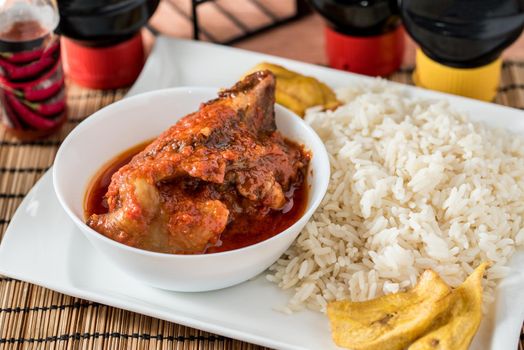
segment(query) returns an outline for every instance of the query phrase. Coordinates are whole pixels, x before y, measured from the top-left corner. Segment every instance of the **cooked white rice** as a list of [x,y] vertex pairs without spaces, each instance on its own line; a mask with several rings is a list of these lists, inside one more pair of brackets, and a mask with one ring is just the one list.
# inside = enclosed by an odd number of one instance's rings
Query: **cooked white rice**
[[331,170],[330,185],[321,205],[291,248],[270,269],[267,279],[295,292],[283,311],[292,312],[306,307],[324,312],[328,301],[344,299],[359,301],[407,289],[415,284],[419,275],[426,269],[433,268],[449,285],[458,286],[481,261],[489,260],[494,263],[487,273],[484,296],[485,304],[493,301],[493,291],[497,281],[508,273],[507,263],[517,246],[524,244],[524,140],[510,133],[468,121],[467,117],[451,108],[443,101],[414,100],[385,82],[378,82],[371,86],[338,91],[339,98],[347,104],[332,112],[308,111],[305,118],[323,140],[330,156]]

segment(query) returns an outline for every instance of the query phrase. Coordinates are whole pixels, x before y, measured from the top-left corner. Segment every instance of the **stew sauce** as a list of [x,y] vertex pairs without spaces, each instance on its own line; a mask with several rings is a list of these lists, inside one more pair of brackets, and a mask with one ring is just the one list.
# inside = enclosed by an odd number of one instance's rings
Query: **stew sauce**
[[[278,211],[272,210],[262,215],[245,214],[237,217],[230,223],[222,233],[219,243],[215,246],[208,248],[205,253],[214,253],[232,250],[252,245],[270,238],[291,226],[301,217],[307,207],[308,193],[308,182],[304,179],[299,186],[291,188],[286,194],[288,200],[283,209]],[[107,165],[96,175],[88,189],[85,202],[85,218],[89,217],[93,214],[104,214],[108,212],[108,206],[105,197],[113,174],[123,166],[130,162],[133,157],[144,149],[151,142],[144,142],[124,152],[118,156]]]

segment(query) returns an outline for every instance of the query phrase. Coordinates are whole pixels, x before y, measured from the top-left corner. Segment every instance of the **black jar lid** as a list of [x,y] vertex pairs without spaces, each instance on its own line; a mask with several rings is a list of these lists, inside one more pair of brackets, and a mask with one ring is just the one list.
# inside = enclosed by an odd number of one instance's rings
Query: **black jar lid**
[[127,39],[131,37],[144,25],[145,25],[158,6],[159,0],[59,0],[58,5],[60,16],[60,20],[59,29],[60,33],[70,38],[83,41],[87,45],[101,46],[113,44]]
[[111,12],[124,12],[129,9],[140,6],[144,3],[144,0],[59,0],[60,12],[64,14],[75,15],[87,14],[91,15],[96,14],[101,14]]
[[518,38],[524,26],[524,0],[401,0],[400,9],[404,26],[426,55],[437,62],[453,67],[463,68],[483,66],[493,61],[500,56],[503,50]]
[[379,35],[389,31],[395,28],[400,24],[400,20],[398,6],[396,0],[308,0],[312,7],[324,17],[332,28],[341,33],[353,36],[366,36]]

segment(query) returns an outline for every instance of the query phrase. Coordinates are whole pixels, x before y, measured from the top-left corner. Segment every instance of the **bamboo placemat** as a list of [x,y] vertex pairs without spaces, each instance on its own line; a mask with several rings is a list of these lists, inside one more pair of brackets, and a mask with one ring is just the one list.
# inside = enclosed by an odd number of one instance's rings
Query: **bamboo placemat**
[[[0,350],[7,349],[157,349],[215,350],[222,349],[264,349],[261,347],[149,317],[61,294],[32,284],[0,276]],[[16,209],[27,192],[51,165],[61,141],[79,122],[100,108],[122,98],[127,90],[101,91],[89,90],[69,85],[68,90],[69,119],[61,131],[52,137],[36,142],[19,142],[0,131],[0,240]],[[524,62],[509,61],[504,63],[500,90],[496,99],[497,103],[524,109]],[[394,81],[411,83],[412,69],[406,68],[390,77]],[[524,350],[524,337],[522,333],[519,350]]]

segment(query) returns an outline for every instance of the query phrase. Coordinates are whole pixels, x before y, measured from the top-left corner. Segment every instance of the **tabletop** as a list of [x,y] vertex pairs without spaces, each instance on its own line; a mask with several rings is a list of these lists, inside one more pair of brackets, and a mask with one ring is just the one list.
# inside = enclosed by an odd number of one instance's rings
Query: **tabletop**
[[[265,349],[258,346],[126,311],[61,294],[29,283],[0,276],[0,349],[238,349]],[[323,46],[322,18],[312,13],[296,17],[296,2],[291,0],[216,0],[199,6],[198,20],[202,41],[228,42],[237,47],[318,64],[326,64]],[[127,89],[104,91],[86,89],[68,82],[68,99],[69,119],[61,131],[47,139],[34,142],[21,142],[0,131],[0,240],[13,214],[27,192],[51,165],[61,141],[78,123],[100,108],[124,97]],[[162,0],[147,29],[142,32],[148,50],[154,43],[154,33],[186,38],[193,37],[193,26],[190,0]],[[518,108],[524,108],[524,40],[522,37],[505,52],[501,84],[495,102]],[[408,38],[403,68],[387,79],[410,84],[413,67],[415,44]],[[262,30],[266,26],[281,21],[285,23],[272,29]],[[259,33],[244,39],[239,37],[254,32]],[[524,339],[521,334],[520,350],[524,350]]]

